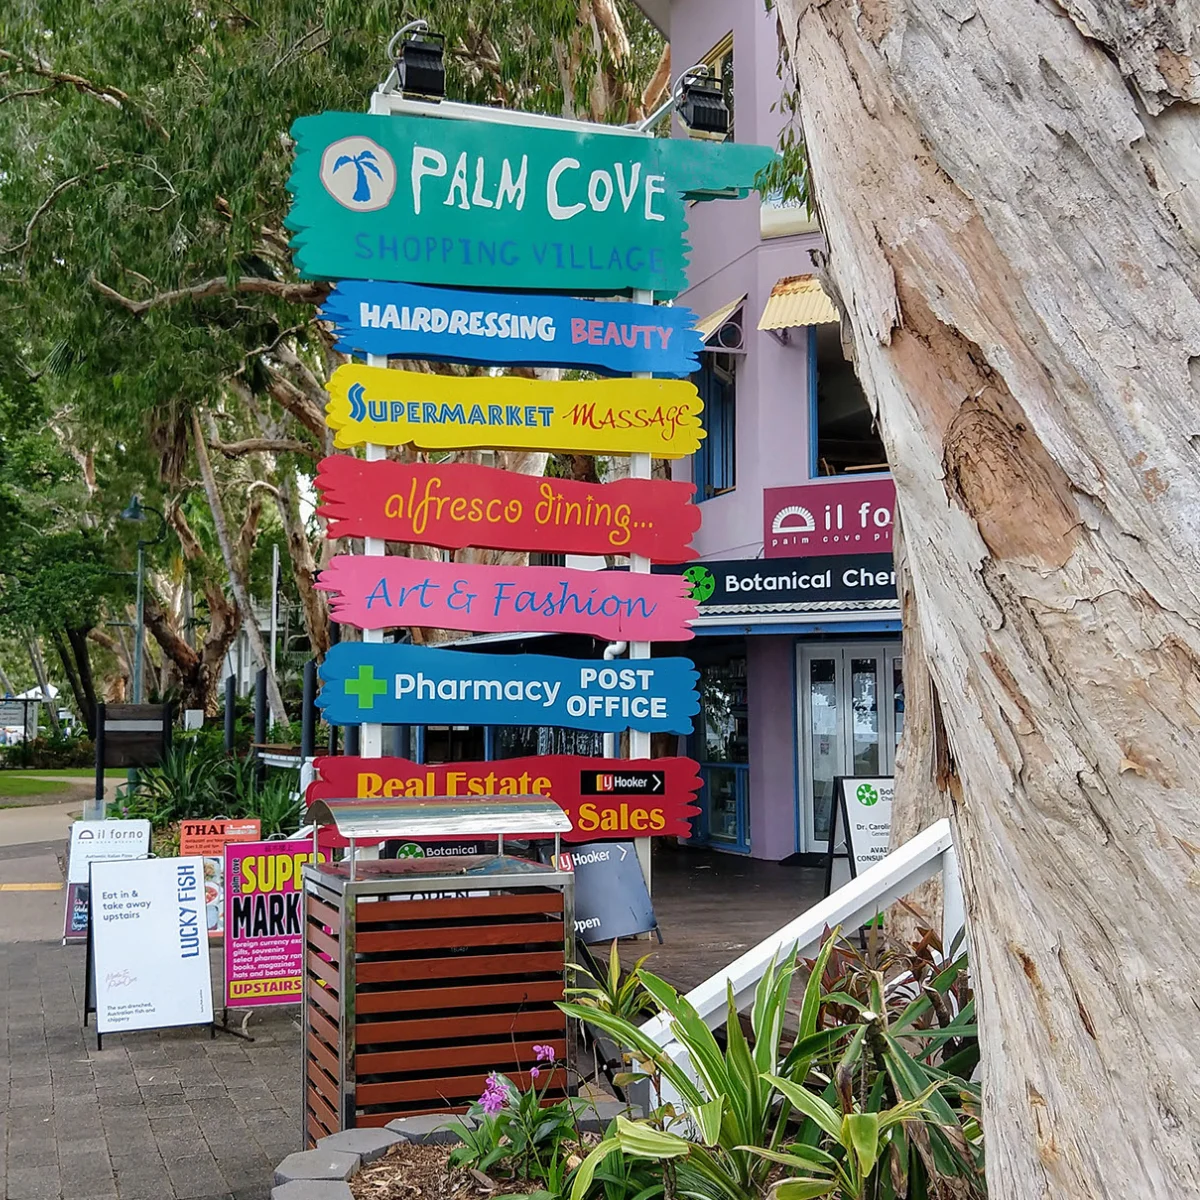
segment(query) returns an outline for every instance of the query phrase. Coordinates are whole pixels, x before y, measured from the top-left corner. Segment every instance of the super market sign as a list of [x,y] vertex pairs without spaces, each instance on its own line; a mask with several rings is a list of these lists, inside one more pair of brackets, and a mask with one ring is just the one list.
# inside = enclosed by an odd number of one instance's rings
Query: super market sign
[[386,116],[330,112],[297,120],[291,130],[298,146],[289,187],[295,199],[286,224],[294,231],[295,262],[304,277],[326,279],[351,278],[600,295],[642,288],[668,298],[686,288],[686,202],[716,192],[744,196],[772,155],[770,148],[535,127],[496,127],[488,123],[412,115]]

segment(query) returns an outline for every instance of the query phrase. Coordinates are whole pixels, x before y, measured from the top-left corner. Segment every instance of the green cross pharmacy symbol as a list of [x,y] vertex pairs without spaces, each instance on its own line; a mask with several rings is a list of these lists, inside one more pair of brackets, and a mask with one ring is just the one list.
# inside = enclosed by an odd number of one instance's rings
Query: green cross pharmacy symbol
[[359,709],[374,709],[375,697],[387,694],[388,686],[385,681],[375,679],[373,668],[368,665],[362,665],[359,669],[357,678],[344,680],[344,694],[357,696]]

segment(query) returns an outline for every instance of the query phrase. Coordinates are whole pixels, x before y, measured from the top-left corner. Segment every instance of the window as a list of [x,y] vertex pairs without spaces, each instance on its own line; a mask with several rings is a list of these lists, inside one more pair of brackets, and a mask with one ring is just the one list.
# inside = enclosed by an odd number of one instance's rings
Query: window
[[529,566],[566,567],[566,553],[532,551],[529,555]]
[[709,67],[714,77],[723,83],[725,101],[729,114],[729,123],[727,141],[734,142],[734,71],[733,36],[731,32],[700,61]]
[[692,377],[704,405],[702,420],[707,433],[694,457],[694,481],[696,485],[696,501],[703,501],[735,488],[736,413],[735,358],[732,354],[707,352],[702,355],[703,368]]
[[885,452],[874,418],[852,364],[844,357],[838,324],[811,325],[809,348],[813,363],[815,402],[815,474],[830,475],[888,470]]

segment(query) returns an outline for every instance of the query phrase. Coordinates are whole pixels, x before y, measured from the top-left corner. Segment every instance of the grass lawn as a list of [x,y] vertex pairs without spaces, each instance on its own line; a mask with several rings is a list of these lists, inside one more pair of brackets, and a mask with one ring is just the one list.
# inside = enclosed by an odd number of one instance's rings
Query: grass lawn
[[64,785],[55,781],[30,778],[19,773],[6,771],[0,773],[0,797],[17,797],[32,796],[65,791]]
[[57,778],[95,778],[95,767],[81,767],[79,768],[53,769],[42,769],[36,768],[2,771],[0,774],[27,777],[43,776]]

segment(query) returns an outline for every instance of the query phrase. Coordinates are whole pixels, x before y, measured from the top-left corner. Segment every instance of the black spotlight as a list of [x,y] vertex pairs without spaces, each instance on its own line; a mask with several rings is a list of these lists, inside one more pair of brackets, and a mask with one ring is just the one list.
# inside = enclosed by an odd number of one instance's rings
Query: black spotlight
[[683,123],[693,132],[724,137],[729,132],[729,111],[725,102],[722,82],[705,72],[691,71],[683,75],[679,84],[680,93],[677,111]]
[[427,30],[413,32],[400,46],[400,54],[395,63],[399,82],[399,87],[403,94],[434,100],[439,100],[445,97],[444,36]]

